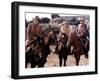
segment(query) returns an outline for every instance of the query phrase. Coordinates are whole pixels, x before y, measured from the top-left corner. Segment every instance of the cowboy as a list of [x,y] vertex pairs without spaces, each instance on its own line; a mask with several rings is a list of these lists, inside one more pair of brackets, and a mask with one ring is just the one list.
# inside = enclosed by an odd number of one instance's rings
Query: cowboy
[[71,26],[69,25],[69,21],[67,20],[63,22],[62,25],[61,30],[60,28],[61,33],[66,34],[66,36],[69,36],[69,34],[71,31]]
[[42,28],[39,24],[39,19],[37,15],[34,20],[34,17],[32,23],[29,24],[27,30],[27,41],[29,42],[33,40],[35,36],[40,36],[42,32]]
[[88,39],[89,41],[89,33],[87,27],[87,25],[85,23],[85,18],[84,17],[80,17],[79,21],[80,19],[80,23],[77,28],[77,35],[80,39],[82,42],[83,47],[86,43]]

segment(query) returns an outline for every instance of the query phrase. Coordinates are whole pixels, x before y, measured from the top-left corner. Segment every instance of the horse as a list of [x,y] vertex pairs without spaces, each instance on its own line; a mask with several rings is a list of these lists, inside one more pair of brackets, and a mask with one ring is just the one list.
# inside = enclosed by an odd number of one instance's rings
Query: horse
[[26,65],[25,66],[27,69],[27,64],[30,63],[31,63],[31,68],[33,68],[37,66],[38,67],[44,67],[44,66],[47,61],[48,54],[50,54],[50,49],[49,48],[51,40],[50,37],[52,33],[53,32],[48,32],[48,34],[41,38],[40,36],[35,36],[35,38],[33,39],[36,39],[31,42],[27,45],[26,50],[25,57],[26,61],[25,59],[26,64],[25,62]]
[[74,29],[73,32],[70,33],[68,40],[67,47],[69,48],[73,47],[73,49],[69,51],[72,51],[72,54],[74,54],[76,60],[76,64],[78,67],[79,64],[80,56],[85,54],[85,57],[89,58],[88,57],[89,45],[89,41],[86,41],[88,42],[84,45],[86,46],[83,46],[81,41],[79,37],[77,35],[76,29]]
[[30,63],[31,64],[31,68],[37,67],[35,66],[41,67],[41,60],[43,55],[42,54],[42,43],[40,42],[40,38],[39,40],[37,36],[36,39],[36,40],[31,43],[31,46],[26,48],[25,57],[25,63],[26,61],[25,65],[26,63],[25,67],[27,68],[27,64]]
[[59,59],[59,66],[62,66],[62,60],[64,60],[64,62],[63,66],[66,66],[66,62],[68,55],[69,51],[68,53],[68,50],[66,46],[68,40],[68,36],[67,38],[66,34],[62,34],[62,36],[60,36],[60,40],[59,40],[55,49],[56,53],[58,53]]

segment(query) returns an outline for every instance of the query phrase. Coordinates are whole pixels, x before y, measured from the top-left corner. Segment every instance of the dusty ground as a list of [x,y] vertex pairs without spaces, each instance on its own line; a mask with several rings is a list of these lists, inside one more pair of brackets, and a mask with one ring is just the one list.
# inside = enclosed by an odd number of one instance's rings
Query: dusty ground
[[[55,48],[55,46],[50,46],[51,51],[53,51],[53,52],[52,52],[48,55],[47,62],[46,61],[45,67],[59,67],[59,60],[58,55],[53,53],[55,50],[54,51]],[[66,66],[76,66],[76,61],[73,55],[69,55],[66,62]],[[86,59],[84,55],[81,55],[79,63],[79,67],[80,66],[88,65],[89,63],[89,61],[90,60]],[[27,66],[29,69],[31,66],[30,62]]]
[[[58,55],[52,53],[48,56],[47,60],[47,64],[46,62],[45,67],[51,67],[55,66],[59,67],[59,62]],[[66,62],[66,66],[76,66],[76,61],[73,55],[69,55],[67,61]],[[81,65],[88,65],[89,64],[88,59],[86,59],[84,55],[81,55],[81,56],[79,64],[79,65],[83,66]]]
[[[57,54],[53,54],[55,48],[55,46],[50,46],[50,48],[53,52],[50,52],[52,53],[48,55],[47,62],[45,65],[45,67],[53,67],[54,66],[59,67],[59,59]],[[66,62],[66,66],[76,66],[76,61],[73,55],[69,55]],[[82,55],[81,55],[79,63],[79,66],[88,65],[89,64],[89,60],[84,57],[86,56]]]

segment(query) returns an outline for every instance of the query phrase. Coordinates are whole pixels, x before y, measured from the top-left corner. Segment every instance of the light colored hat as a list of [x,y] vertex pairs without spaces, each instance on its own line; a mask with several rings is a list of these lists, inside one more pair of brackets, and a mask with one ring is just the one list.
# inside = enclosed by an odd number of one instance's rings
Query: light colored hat
[[78,20],[80,21],[81,20],[85,20],[85,17],[79,17]]
[[68,24],[70,22],[67,20],[62,22],[64,23],[62,24]]
[[84,26],[85,28],[86,26],[86,24],[79,24],[78,27]]

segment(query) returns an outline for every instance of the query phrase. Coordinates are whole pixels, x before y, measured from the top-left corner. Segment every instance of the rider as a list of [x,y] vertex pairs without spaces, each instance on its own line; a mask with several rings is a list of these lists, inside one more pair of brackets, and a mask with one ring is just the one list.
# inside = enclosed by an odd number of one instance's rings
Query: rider
[[81,17],[79,18],[80,22],[80,23],[77,28],[77,34],[81,41],[83,46],[85,46],[86,43],[89,39],[89,33],[87,27],[87,25],[85,23],[85,17]]
[[60,30],[62,34],[66,34],[66,36],[69,36],[70,30],[71,32],[70,28],[69,21],[67,20],[63,22],[62,25],[61,29]]

